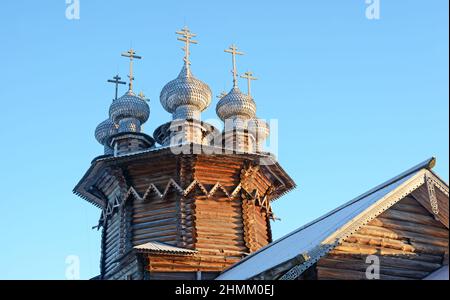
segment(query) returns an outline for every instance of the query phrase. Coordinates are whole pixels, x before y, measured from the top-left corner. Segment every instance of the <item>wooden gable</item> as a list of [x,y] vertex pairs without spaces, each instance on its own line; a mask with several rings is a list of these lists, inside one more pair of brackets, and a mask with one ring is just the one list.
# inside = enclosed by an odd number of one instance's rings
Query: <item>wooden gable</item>
[[445,264],[448,253],[448,228],[433,215],[411,194],[401,200],[350,236],[317,262],[314,272],[310,270],[308,274],[315,273],[318,279],[366,279],[366,270],[373,261],[366,261],[369,255],[374,255],[378,257],[380,262],[380,279],[390,280],[395,279],[422,279]]

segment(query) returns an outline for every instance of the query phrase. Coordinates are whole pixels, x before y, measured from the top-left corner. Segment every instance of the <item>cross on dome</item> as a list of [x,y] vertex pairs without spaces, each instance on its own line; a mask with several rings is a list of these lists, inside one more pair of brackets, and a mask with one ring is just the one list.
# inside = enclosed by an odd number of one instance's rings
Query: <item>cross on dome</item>
[[126,82],[122,81],[121,80],[121,76],[120,78],[118,74],[117,75],[112,78],[114,79],[108,79],[107,82],[116,84],[115,85],[115,96],[114,100],[117,100],[118,96],[118,85],[121,84],[126,84]]
[[251,97],[251,81],[253,80],[257,80],[257,78],[253,76],[253,73],[249,71],[248,71],[239,77],[246,79],[247,79],[247,86],[248,90],[247,91],[247,95]]
[[133,88],[133,82],[134,78],[133,73],[133,59],[142,59],[142,57],[135,54],[137,53],[131,48],[131,49],[126,52],[122,53],[121,56],[126,57],[127,57],[130,59],[129,68],[129,76],[128,74],[129,80],[129,93],[134,93],[132,92]]
[[187,26],[185,26],[180,30],[175,32],[182,37],[177,37],[177,40],[181,41],[185,43],[185,46],[181,49],[185,52],[184,61],[187,69],[189,69],[190,61],[190,44],[198,44],[198,41],[192,40],[192,38],[197,36],[197,35],[191,32]]
[[238,75],[236,65],[236,55],[244,55],[244,53],[239,51],[236,45],[232,44],[229,48],[224,50],[224,52],[230,53],[232,56],[232,64],[233,68],[231,72],[232,72],[233,76],[233,87],[237,87],[237,77]]

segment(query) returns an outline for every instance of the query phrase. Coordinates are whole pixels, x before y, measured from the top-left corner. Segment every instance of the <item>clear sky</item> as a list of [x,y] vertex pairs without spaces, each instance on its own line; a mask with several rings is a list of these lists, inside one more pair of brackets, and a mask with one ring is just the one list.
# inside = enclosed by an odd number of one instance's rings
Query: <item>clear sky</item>
[[[187,24],[198,36],[199,44],[192,47],[192,70],[197,77],[210,85],[214,95],[231,88],[230,56],[222,51],[233,42],[247,54],[238,58],[238,71],[252,70],[259,79],[253,84],[252,93],[257,103],[259,117],[279,119],[279,161],[299,187],[273,204],[274,213],[283,220],[272,223],[275,239],[283,235],[433,155],[437,156],[435,171],[447,181],[449,176],[448,11],[448,0],[381,0],[380,20],[366,19],[364,0],[220,1],[118,1],[80,0],[80,20],[67,20],[65,0],[43,1],[4,1],[0,8],[0,97],[2,121],[0,128],[0,191],[0,279],[64,279],[67,255],[80,256],[81,278],[87,279],[99,273],[100,233],[90,228],[97,223],[101,211],[72,194],[72,189],[88,168],[91,160],[102,152],[102,146],[95,141],[93,133],[98,123],[106,118],[114,89],[106,80],[118,73],[125,79],[128,68],[127,61],[119,55],[132,45],[144,58],[135,64],[136,90],[142,90],[150,98],[151,116],[144,129],[148,134],[171,117],[159,104],[160,89],[178,74],[182,64],[182,53],[174,32]],[[205,119],[215,117],[215,97],[211,106],[203,115]]]

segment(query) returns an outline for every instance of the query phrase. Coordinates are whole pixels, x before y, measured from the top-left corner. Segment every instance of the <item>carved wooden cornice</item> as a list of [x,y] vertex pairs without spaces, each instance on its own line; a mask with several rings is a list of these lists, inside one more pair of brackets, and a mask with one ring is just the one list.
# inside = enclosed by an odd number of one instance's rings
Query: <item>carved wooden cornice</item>
[[180,196],[187,197],[197,186],[206,198],[214,197],[219,191],[226,195],[229,200],[239,199],[239,192],[243,192],[248,199],[254,201],[255,204],[265,209],[269,216],[272,216],[272,210],[270,204],[270,193],[272,190],[271,186],[262,196],[257,190],[250,192],[243,187],[241,182],[230,192],[226,190],[222,184],[219,181],[208,191],[204,185],[198,180],[194,179],[184,190],[172,177],[168,182],[163,191],[160,191],[157,186],[151,182],[143,195],[139,194],[133,186],[130,186],[128,190],[125,192],[123,197],[115,196],[114,201],[110,201],[103,210],[101,219],[105,221],[107,217],[113,213],[115,209],[123,206],[130,197],[142,202],[148,201],[155,196],[160,199],[166,198],[170,191],[176,191]]

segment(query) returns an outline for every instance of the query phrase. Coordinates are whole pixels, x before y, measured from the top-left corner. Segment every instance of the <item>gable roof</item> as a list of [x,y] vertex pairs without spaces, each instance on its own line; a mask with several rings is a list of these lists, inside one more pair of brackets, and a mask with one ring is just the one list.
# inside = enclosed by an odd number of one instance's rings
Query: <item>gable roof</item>
[[[431,158],[410,169],[350,201],[321,217],[305,225],[272,243],[262,248],[229,268],[215,279],[220,280],[235,280],[255,278],[272,278],[289,270],[281,279],[292,279],[297,277],[335,247],[343,240],[420,186],[425,183],[425,176],[433,176],[434,180],[441,180],[430,171],[435,163],[435,159]],[[438,187],[445,189],[448,196],[448,185],[441,181]]]

